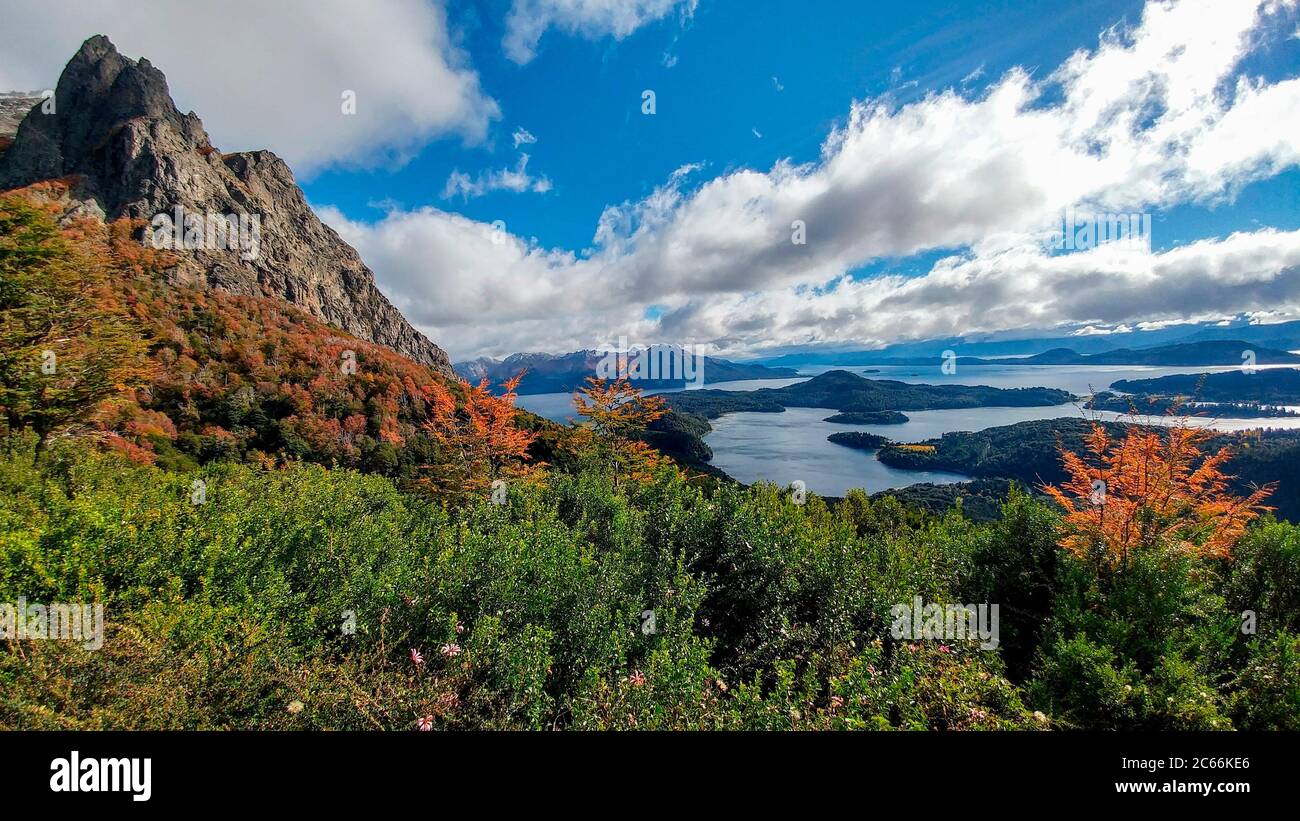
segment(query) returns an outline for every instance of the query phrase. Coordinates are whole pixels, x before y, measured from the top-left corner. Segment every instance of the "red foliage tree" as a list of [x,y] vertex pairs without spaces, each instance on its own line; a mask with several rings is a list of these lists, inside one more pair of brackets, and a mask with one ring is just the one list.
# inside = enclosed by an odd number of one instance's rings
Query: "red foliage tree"
[[1190,427],[1185,421],[1162,430],[1131,425],[1122,440],[1114,440],[1102,425],[1094,424],[1083,455],[1060,448],[1061,459],[1069,478],[1062,486],[1044,486],[1044,491],[1065,509],[1068,532],[1061,545],[1078,558],[1091,559],[1112,569],[1126,568],[1136,549],[1165,543],[1199,556],[1227,557],[1251,521],[1269,508],[1262,504],[1274,486],[1255,489],[1247,496],[1237,496],[1228,491],[1231,478],[1221,470],[1232,454],[1227,447],[1207,455],[1201,447],[1213,436],[1207,429]]

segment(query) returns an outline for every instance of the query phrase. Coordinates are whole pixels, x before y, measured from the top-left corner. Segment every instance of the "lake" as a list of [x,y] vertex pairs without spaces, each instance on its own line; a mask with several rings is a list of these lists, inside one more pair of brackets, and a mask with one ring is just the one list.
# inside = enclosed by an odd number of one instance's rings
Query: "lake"
[[[954,473],[899,470],[876,461],[875,453],[832,444],[825,439],[831,432],[859,430],[878,434],[906,443],[937,437],[950,431],[974,431],[1029,420],[1084,416],[1082,409],[1073,404],[1050,407],[905,411],[910,421],[901,425],[841,425],[821,421],[836,411],[829,409],[789,408],[783,413],[732,413],[711,421],[714,430],[704,439],[714,451],[712,464],[743,483],[767,480],[785,486],[798,479],[818,495],[840,496],[857,486],[871,492],[926,482],[940,484],[967,481],[970,477]],[[979,365],[958,367],[957,374],[945,375],[936,367],[908,366],[803,367],[799,378],[711,383],[710,389],[739,390],[783,387],[829,370],[843,369],[874,379],[891,379],[911,383],[983,385],[1002,388],[1029,387],[1060,388],[1079,395],[1107,389],[1112,382],[1122,379],[1144,379],[1179,373],[1235,370],[1227,367],[1056,366]],[[518,397],[517,405],[556,421],[565,422],[574,417],[571,394],[538,394]],[[1192,420],[1227,432],[1263,427],[1300,429],[1300,418]],[[1088,413],[1089,418],[1120,419],[1119,413]]]

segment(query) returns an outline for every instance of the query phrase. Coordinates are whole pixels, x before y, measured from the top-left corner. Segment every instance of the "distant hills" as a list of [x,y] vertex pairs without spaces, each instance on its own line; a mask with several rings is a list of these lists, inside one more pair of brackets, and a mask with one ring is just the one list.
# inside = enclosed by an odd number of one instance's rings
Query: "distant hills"
[[[1248,351],[1253,352],[1255,364],[1300,364],[1300,356],[1285,350],[1266,347],[1241,339],[1227,340],[1206,340],[1132,349],[1125,348],[1085,354],[1073,348],[1058,347],[1032,355],[997,358],[959,356],[954,359],[957,366],[966,365],[1030,366],[1037,365],[1137,365],[1160,366],[1238,366],[1244,363],[1243,354]],[[849,360],[837,359],[835,364],[856,365],[892,365],[936,367],[944,363],[942,355],[908,356],[889,356],[861,353],[844,355]]]
[[1245,342],[1248,346],[1288,351],[1300,349],[1300,320],[1261,326],[1242,321],[1226,324],[1179,325],[1155,330],[1100,334],[976,340],[955,337],[894,344],[876,350],[856,351],[807,351],[757,359],[761,363],[774,366],[786,366],[904,364],[930,364],[947,349],[961,357],[988,357],[1029,356],[1059,349],[1071,350],[1079,354],[1103,353],[1127,349],[1133,350],[1209,341]]
[[1114,390],[1135,394],[1188,397],[1207,402],[1222,402],[1294,405],[1300,404],[1300,370],[1289,368],[1274,368],[1248,373],[1241,370],[1209,374],[1179,374],[1150,379],[1120,380],[1110,385]]
[[1006,359],[957,358],[958,364],[1039,365],[1143,365],[1166,366],[1240,366],[1244,363],[1243,355],[1248,351],[1252,353],[1256,364],[1277,364],[1300,363],[1300,356],[1287,351],[1261,347],[1242,340],[1209,340],[1139,349],[1122,349],[1092,354],[1082,354],[1070,349],[1055,349],[1032,356]]
[[[602,351],[587,350],[558,355],[542,353],[517,353],[500,360],[484,357],[454,364],[455,372],[466,380],[476,383],[486,378],[493,387],[498,387],[506,380],[526,371],[518,390],[521,395],[544,393],[571,392],[582,386],[587,378],[596,375],[598,367],[607,354]],[[701,371],[704,384],[741,380],[779,379],[797,377],[797,370],[790,368],[776,368],[750,363],[737,363],[713,357],[704,357]],[[683,378],[637,379],[637,385],[643,389],[654,390],[683,387],[688,381]]]

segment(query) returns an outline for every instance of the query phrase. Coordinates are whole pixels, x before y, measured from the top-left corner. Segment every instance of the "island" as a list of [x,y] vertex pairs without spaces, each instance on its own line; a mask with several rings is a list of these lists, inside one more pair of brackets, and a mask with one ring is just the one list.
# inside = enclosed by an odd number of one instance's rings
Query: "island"
[[1217,418],[1277,418],[1300,417],[1300,413],[1285,406],[1262,404],[1256,402],[1216,401],[1212,402],[1198,401],[1185,395],[1168,395],[1144,393],[1130,394],[1118,394],[1110,392],[1101,392],[1090,398],[1083,406],[1090,410],[1105,410],[1123,414],[1152,416],[1165,415]]
[[1156,378],[1116,381],[1109,386],[1114,390],[1128,393],[1188,397],[1201,401],[1266,404],[1300,405],[1300,370],[1293,368],[1271,368],[1249,371],[1240,369],[1215,373],[1203,373],[1175,374]]
[[[917,443],[890,443],[877,450],[876,459],[892,467],[902,469],[955,472],[979,479],[998,479],[1014,481],[1030,489],[1066,481],[1059,454],[1062,447],[1076,453],[1084,452],[1093,423],[1081,417],[1025,421],[975,432],[951,432]],[[1227,447],[1232,455],[1224,468],[1235,491],[1244,493],[1255,487],[1277,483],[1267,502],[1279,517],[1294,521],[1300,517],[1300,430],[1253,430],[1215,435],[1201,445],[1206,454]],[[1100,422],[1112,437],[1122,438],[1126,428],[1135,423]]]
[[1050,388],[996,388],[987,386],[914,384],[893,380],[868,379],[845,370],[832,370],[798,383],[779,388],[766,388],[750,391],[730,391],[714,389],[691,390],[666,397],[669,405],[679,412],[695,414],[710,419],[733,412],[782,412],[788,407],[827,408],[842,412],[863,412],[974,408],[979,407],[1049,407],[1072,402],[1076,397],[1068,391]]
[[827,440],[835,444],[856,449],[867,450],[877,450],[891,443],[889,438],[865,432],[853,431],[855,432],[839,432],[828,435]]
[[893,380],[871,380],[844,370],[833,370],[786,387],[741,391],[702,389],[664,395],[669,412],[651,424],[645,435],[646,441],[683,464],[701,471],[708,471],[712,452],[703,439],[712,428],[708,421],[729,413],[746,412],[782,413],[789,407],[829,408],[840,412],[837,416],[852,414],[889,414],[904,410],[953,409],[981,407],[1055,407],[1077,399],[1069,391],[1047,388],[996,388],[985,386],[912,384]]
[[880,425],[903,424],[909,421],[909,417],[898,411],[852,411],[837,413],[822,420],[829,423],[856,425]]

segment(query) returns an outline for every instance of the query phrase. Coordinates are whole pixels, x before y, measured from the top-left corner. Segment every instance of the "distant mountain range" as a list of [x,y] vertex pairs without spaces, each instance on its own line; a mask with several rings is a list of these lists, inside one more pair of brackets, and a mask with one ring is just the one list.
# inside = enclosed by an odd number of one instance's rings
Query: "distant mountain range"
[[[957,366],[987,365],[1012,366],[1055,365],[1134,365],[1179,367],[1240,366],[1247,363],[1242,354],[1250,351],[1257,365],[1300,364],[1300,356],[1284,350],[1265,347],[1244,339],[1206,340],[1135,349],[1124,348],[1087,354],[1070,348],[1055,348],[1032,355],[1006,358],[956,357]],[[588,350],[559,355],[540,353],[518,353],[500,360],[484,357],[454,364],[455,373],[473,383],[486,379],[497,389],[508,379],[525,372],[518,391],[521,395],[573,391],[594,375],[605,353]],[[704,357],[703,380],[705,384],[733,381],[791,378],[799,375],[797,368]],[[843,354],[853,362],[837,360],[837,364],[939,367],[945,362],[941,356],[884,356],[872,353]],[[639,380],[638,384],[645,389],[681,388],[689,380],[671,379]],[[780,361],[793,361],[798,357],[783,357]]]
[[958,364],[1041,365],[1141,365],[1174,366],[1242,366],[1247,360],[1245,356],[1249,351],[1255,364],[1277,364],[1300,363],[1300,356],[1287,351],[1262,347],[1243,340],[1215,340],[1184,343],[1141,349],[1123,349],[1086,355],[1070,349],[1056,349],[1032,356],[1003,359],[957,358]]
[[[1135,349],[1125,348],[1086,354],[1072,348],[1055,348],[1032,355],[997,358],[958,356],[954,360],[957,365],[1031,366],[1036,365],[1137,365],[1160,366],[1239,366],[1247,363],[1244,354],[1248,351],[1253,353],[1253,364],[1283,364],[1300,363],[1300,356],[1285,350],[1266,347],[1244,339],[1206,340]],[[936,367],[944,363],[942,355],[898,356],[860,353],[849,355],[851,362],[837,360],[837,364],[860,365],[892,365]]]
[[994,357],[1034,355],[1058,349],[1070,350],[1078,354],[1102,353],[1210,341],[1239,341],[1263,348],[1288,351],[1300,349],[1300,320],[1261,326],[1241,321],[1224,324],[1197,324],[1173,326],[1156,330],[1101,334],[974,340],[958,337],[894,344],[876,350],[854,351],[807,351],[755,359],[760,363],[775,366],[914,364],[903,360],[920,357],[928,363],[949,349],[961,357]]
[[[517,353],[502,359],[483,357],[469,361],[457,363],[453,366],[458,376],[475,383],[486,378],[492,387],[500,387],[506,380],[525,372],[517,392],[522,395],[544,393],[570,392],[582,386],[588,378],[596,375],[598,367],[608,353],[601,351],[587,350],[557,355],[542,353]],[[704,357],[700,372],[705,384],[741,380],[760,380],[798,377],[794,368],[776,368],[750,363],[737,363],[713,357]],[[689,381],[683,378],[636,379],[639,388],[654,390],[683,387]]]

